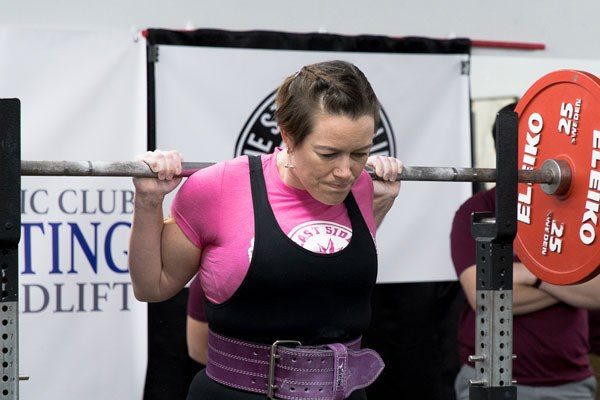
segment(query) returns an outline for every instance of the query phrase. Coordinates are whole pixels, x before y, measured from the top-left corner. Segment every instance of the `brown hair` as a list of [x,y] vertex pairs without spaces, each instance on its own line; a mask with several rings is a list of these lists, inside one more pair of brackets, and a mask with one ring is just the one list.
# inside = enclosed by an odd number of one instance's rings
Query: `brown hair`
[[354,119],[367,115],[374,117],[376,127],[379,121],[379,102],[370,84],[364,74],[353,64],[343,61],[336,60],[304,66],[299,72],[286,78],[278,89],[275,100],[276,106],[275,117],[281,129],[285,131],[295,145],[300,145],[312,130],[314,122],[314,116],[319,113],[347,116]]

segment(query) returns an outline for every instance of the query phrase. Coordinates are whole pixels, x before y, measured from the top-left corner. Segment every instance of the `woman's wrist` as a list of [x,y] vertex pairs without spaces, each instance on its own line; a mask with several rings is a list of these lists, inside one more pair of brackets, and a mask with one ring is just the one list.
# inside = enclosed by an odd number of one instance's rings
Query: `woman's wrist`
[[164,195],[150,194],[136,192],[134,196],[134,207],[137,208],[151,209],[162,208],[162,204],[164,199]]

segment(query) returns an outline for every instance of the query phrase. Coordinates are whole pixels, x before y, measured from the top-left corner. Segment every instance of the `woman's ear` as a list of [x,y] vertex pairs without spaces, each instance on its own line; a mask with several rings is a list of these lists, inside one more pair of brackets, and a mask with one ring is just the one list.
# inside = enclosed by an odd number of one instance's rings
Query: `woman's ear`
[[293,151],[293,144],[290,138],[287,134],[283,128],[280,128],[281,138],[282,136],[283,143],[289,154],[290,153]]

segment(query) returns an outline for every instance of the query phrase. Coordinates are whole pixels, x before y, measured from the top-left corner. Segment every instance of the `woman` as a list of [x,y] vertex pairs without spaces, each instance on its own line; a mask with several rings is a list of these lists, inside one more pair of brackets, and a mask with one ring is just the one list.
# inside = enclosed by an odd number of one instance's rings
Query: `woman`
[[[360,350],[360,338],[370,321],[370,296],[376,279],[377,261],[374,239],[376,227],[390,208],[400,188],[396,178],[403,165],[392,157],[368,157],[379,115],[379,104],[370,84],[358,68],[348,62],[332,61],[306,66],[283,82],[277,93],[275,115],[286,147],[263,157],[240,157],[197,172],[179,189],[171,209],[172,217],[163,221],[162,200],[180,182],[181,158],[177,152],[152,152],[141,157],[158,175],[158,179],[134,179],[136,190],[134,220],[130,242],[130,269],[136,298],[145,301],[162,301],[177,293],[198,271],[207,300],[205,307],[210,329],[207,371],[198,374],[191,386],[188,399],[254,399],[275,398],[366,399],[363,389],[375,379],[383,367],[380,357],[371,350]],[[384,181],[373,182],[364,170],[366,164],[370,164]]]

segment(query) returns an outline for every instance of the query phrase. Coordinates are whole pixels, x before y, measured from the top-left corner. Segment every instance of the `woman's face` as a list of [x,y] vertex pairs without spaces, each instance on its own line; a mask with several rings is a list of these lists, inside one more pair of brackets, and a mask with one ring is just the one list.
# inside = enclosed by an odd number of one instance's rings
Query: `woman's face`
[[374,134],[374,118],[367,115],[355,119],[341,115],[319,114],[315,119],[314,128],[299,146],[292,144],[284,135],[290,156],[290,160],[295,168],[289,169],[293,185],[306,190],[316,199],[323,203],[332,205],[341,203],[345,199],[354,183],[364,168],[372,145]]

